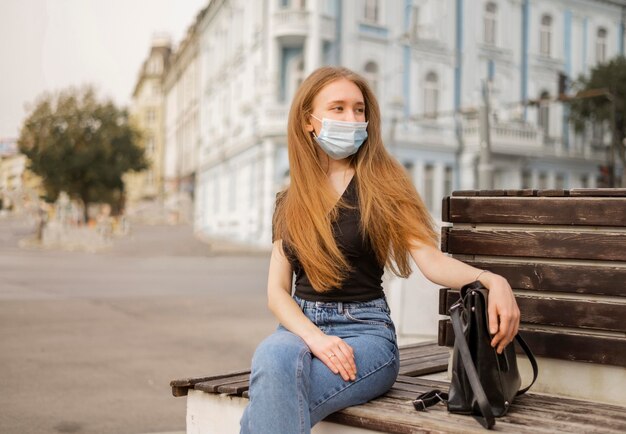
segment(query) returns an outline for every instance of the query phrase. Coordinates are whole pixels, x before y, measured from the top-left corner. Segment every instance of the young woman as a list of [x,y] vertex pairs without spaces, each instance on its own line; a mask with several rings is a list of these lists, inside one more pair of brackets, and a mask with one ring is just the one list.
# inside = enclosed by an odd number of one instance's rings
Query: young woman
[[[268,305],[280,324],[275,332],[260,344],[253,357],[249,391],[250,401],[241,420],[241,433],[309,433],[312,426],[335,411],[370,400],[386,392],[395,381],[400,366],[395,331],[381,285],[381,279],[385,266],[401,277],[410,275],[410,257],[428,279],[442,286],[457,288],[478,279],[490,290],[489,304],[490,330],[494,334],[492,345],[500,352],[513,340],[519,326],[519,311],[510,286],[501,276],[474,268],[444,255],[437,247],[437,233],[429,214],[404,170],[385,150],[381,136],[379,105],[369,86],[361,76],[345,68],[323,67],[313,72],[302,84],[293,100],[288,120],[288,147],[290,167],[290,186],[278,195],[273,224],[273,244],[268,281]],[[292,278],[295,273],[295,294],[291,296]]]

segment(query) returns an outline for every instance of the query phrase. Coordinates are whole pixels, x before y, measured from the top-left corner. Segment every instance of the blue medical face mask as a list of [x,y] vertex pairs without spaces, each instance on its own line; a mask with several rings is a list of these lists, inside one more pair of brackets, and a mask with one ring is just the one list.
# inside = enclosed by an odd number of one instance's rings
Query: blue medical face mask
[[321,122],[322,126],[319,135],[314,135],[316,141],[328,156],[335,160],[340,160],[355,154],[368,136],[367,129],[368,122],[349,122],[336,120],[325,118],[321,120],[312,115],[312,117]]

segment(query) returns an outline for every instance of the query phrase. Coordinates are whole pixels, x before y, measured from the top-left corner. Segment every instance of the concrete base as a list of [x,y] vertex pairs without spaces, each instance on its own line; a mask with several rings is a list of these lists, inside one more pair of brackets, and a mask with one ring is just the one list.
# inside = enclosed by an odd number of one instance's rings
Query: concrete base
[[[187,434],[235,434],[240,432],[239,422],[249,399],[233,396],[211,394],[196,390],[190,390],[187,399]],[[313,434],[357,434],[380,433],[376,431],[345,426],[323,421],[317,424],[312,430]]]

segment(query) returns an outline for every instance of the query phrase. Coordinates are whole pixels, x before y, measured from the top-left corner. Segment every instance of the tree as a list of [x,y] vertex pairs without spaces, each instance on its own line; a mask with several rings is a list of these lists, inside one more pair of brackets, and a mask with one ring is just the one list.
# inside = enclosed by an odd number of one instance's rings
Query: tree
[[579,95],[598,89],[605,89],[609,92],[594,97],[574,98],[570,100],[570,118],[577,132],[582,132],[589,121],[593,122],[606,123],[613,129],[613,115],[614,117],[614,130],[611,134],[613,142],[612,146],[621,161],[623,169],[622,178],[622,186],[626,187],[626,148],[624,141],[626,134],[626,121],[625,117],[626,103],[626,58],[622,56],[615,58],[609,62],[596,66],[591,72],[589,77],[580,76],[575,84],[579,91]]
[[46,93],[40,96],[24,122],[18,142],[19,150],[29,158],[31,170],[42,178],[47,200],[55,201],[61,191],[67,192],[70,197],[81,200],[84,206],[84,220],[88,218],[88,204],[93,203],[109,203],[114,214],[120,214],[124,204],[124,186],[122,177],[125,172],[145,170],[148,166],[143,149],[138,144],[141,134],[130,124],[127,110],[118,108],[111,100],[99,102],[94,89],[90,86],[80,89],[70,88],[55,94]]

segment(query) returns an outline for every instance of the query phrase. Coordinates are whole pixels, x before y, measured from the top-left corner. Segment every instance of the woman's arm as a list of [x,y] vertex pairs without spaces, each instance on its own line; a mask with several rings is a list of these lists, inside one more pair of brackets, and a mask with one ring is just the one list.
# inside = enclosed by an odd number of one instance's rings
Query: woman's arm
[[[268,294],[268,307],[283,326],[290,331],[303,339],[313,354],[331,369],[335,374],[340,374],[345,381],[354,380],[356,373],[353,349],[339,337],[326,335],[312,322],[307,318],[291,296],[292,278],[292,268],[283,251],[282,240],[274,241],[270,263],[267,288]],[[329,357],[332,353],[336,356]]]
[[417,246],[411,250],[411,255],[417,265],[426,278],[435,283],[443,286],[458,289],[465,285],[478,279],[490,292],[488,303],[489,328],[493,338],[491,344],[500,354],[508,344],[513,340],[518,331],[519,325],[520,313],[512,290],[506,279],[496,274],[478,269],[445,255],[437,248],[422,244],[414,244]]

